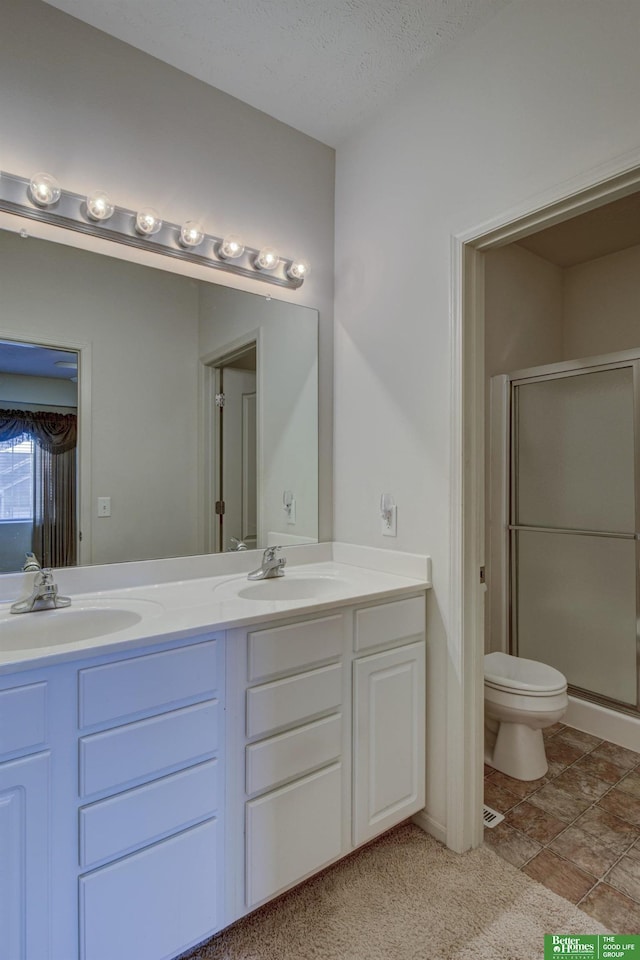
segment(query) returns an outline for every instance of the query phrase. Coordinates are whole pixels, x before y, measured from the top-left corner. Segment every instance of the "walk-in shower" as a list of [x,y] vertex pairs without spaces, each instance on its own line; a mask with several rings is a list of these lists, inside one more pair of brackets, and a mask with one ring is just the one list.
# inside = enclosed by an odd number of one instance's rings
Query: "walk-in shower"
[[573,694],[636,715],[640,713],[639,569],[640,551],[640,351],[528,369],[492,379],[492,499],[491,518],[492,628],[494,643],[514,654],[551,664],[566,676]]

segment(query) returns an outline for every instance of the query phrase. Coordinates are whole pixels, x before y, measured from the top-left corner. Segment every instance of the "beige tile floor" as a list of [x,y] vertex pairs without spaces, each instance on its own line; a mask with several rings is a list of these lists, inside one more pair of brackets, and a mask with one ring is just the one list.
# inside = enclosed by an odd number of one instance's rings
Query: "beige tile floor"
[[549,770],[543,778],[531,782],[517,781],[486,765],[484,783],[485,803],[505,815],[505,820],[494,828],[485,828],[484,841],[505,859],[617,933],[640,934],[640,754],[561,724],[556,724],[544,732]]

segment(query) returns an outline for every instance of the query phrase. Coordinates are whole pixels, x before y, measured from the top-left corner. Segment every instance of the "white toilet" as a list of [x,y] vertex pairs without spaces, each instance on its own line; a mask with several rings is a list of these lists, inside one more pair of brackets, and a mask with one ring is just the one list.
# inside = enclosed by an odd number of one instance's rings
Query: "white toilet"
[[528,781],[542,777],[548,770],[542,730],[562,719],[568,707],[567,682],[562,673],[549,665],[499,652],[494,652],[484,656],[485,730],[485,762],[512,778]]

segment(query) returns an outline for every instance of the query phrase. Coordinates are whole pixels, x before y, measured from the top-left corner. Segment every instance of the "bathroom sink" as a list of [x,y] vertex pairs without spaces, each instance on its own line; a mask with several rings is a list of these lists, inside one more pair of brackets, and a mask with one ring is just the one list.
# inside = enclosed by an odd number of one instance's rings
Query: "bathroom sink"
[[327,575],[308,575],[284,574],[286,576],[251,582],[245,577],[227,581],[216,588],[216,593],[220,599],[239,598],[237,599],[267,602],[282,601],[319,600],[343,595],[346,585],[340,578]]
[[70,607],[55,609],[45,609],[17,615],[8,612],[0,618],[0,651],[48,647],[66,643],[72,643],[119,632],[140,623],[144,617],[159,615],[163,609],[161,604],[143,600],[111,601],[99,599],[92,601],[73,602]]

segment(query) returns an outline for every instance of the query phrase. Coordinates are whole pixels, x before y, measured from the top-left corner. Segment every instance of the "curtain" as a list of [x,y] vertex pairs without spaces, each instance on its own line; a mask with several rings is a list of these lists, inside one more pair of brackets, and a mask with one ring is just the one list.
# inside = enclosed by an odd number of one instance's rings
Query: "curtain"
[[76,551],[77,531],[76,506],[76,467],[77,415],[40,411],[36,412],[0,409],[0,443],[28,436],[35,441],[34,466],[34,515],[32,549],[44,567],[55,567],[75,565],[77,561]]

